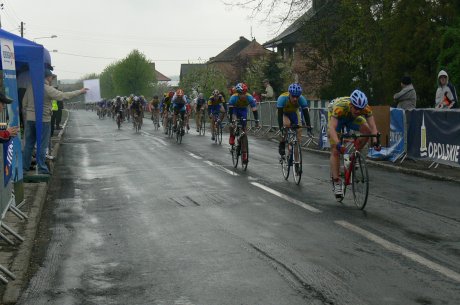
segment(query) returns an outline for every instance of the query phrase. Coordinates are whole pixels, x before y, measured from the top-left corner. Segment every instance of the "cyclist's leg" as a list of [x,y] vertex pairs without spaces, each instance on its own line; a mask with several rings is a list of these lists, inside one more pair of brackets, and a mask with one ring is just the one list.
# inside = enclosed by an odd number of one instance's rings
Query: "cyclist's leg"
[[247,145],[248,143],[247,124],[247,114],[248,108],[240,108],[242,109],[238,109],[237,115],[239,120],[243,121],[242,122],[242,129],[245,133],[244,138],[247,140],[243,141],[242,141],[241,145],[242,157],[243,163],[247,162],[247,155],[248,149]]
[[186,120],[186,111],[185,104],[180,110],[180,115],[184,126],[185,126]]
[[208,110],[209,116],[211,123],[211,134],[214,135],[215,131],[215,106],[208,106]]
[[226,111],[224,106],[222,105],[224,104],[221,104],[220,109],[219,118],[221,122],[223,121]]
[[175,106],[177,105],[174,105],[173,110],[173,127],[175,131],[177,128],[177,114],[179,113],[179,109]]
[[198,133],[199,131],[201,119],[201,109],[199,109],[197,108],[195,115],[196,129]]
[[[339,177],[340,159],[339,157],[340,155],[336,145],[337,143],[329,136],[329,132],[328,131],[328,135],[330,146],[330,161],[331,177],[334,182],[338,182],[340,180]],[[340,138],[340,132],[342,129],[342,123],[340,120],[336,129]]]
[[291,128],[291,124],[296,124],[298,121],[295,120],[295,113],[284,113],[283,116],[283,126],[285,130],[285,131],[282,136],[282,138],[279,144],[279,154],[282,156],[286,155],[285,154],[285,144],[287,136],[287,128]]
[[162,114],[162,118],[163,122],[164,132],[167,133],[168,126],[167,125],[168,121],[167,123],[168,114],[167,116],[167,110],[164,110]]
[[[232,123],[229,127],[229,132],[230,134],[229,139],[229,143],[230,145],[234,145],[235,143],[235,136],[234,131],[235,133],[235,127],[236,127],[234,123]],[[237,118],[237,114],[236,113],[237,109],[235,106],[233,109],[232,119],[231,117],[232,122],[236,122]]]

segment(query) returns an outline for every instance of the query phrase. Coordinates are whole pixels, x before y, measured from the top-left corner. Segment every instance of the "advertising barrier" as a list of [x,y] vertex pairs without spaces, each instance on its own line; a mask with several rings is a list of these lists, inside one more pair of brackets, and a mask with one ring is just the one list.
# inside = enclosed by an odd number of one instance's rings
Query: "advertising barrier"
[[407,143],[407,152],[409,157],[417,159],[423,159],[452,166],[460,167],[460,159],[459,155],[460,149],[460,110],[417,109],[408,112],[408,119],[409,123]]
[[328,110],[326,109],[321,109],[319,110],[320,116],[320,125],[319,140],[318,144],[320,149],[330,148],[330,145],[327,134],[328,118]]
[[389,143],[388,147],[382,147],[381,151],[376,151],[372,148],[369,148],[368,156],[374,159],[385,160],[389,160],[394,162],[404,155],[405,151],[405,137],[404,139],[405,131],[405,115],[404,110],[395,108],[390,108],[390,124]]

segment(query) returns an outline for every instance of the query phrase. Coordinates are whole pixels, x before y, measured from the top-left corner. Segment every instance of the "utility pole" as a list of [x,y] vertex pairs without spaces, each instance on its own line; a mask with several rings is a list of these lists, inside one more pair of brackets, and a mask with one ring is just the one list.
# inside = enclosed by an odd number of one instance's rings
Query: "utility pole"
[[24,22],[21,21],[20,29],[21,37],[25,37],[23,36],[24,34]]
[[[0,10],[3,10],[4,5],[2,2],[0,5]],[[2,28],[1,21],[1,13],[0,16],[0,30]]]

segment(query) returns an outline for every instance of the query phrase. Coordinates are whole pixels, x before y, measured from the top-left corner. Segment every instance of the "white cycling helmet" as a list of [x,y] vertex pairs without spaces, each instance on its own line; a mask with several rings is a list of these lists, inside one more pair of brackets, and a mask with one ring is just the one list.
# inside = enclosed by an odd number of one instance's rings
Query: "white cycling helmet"
[[360,109],[364,109],[368,104],[368,100],[366,96],[362,91],[358,90],[354,90],[351,94],[350,96],[351,104],[357,108]]

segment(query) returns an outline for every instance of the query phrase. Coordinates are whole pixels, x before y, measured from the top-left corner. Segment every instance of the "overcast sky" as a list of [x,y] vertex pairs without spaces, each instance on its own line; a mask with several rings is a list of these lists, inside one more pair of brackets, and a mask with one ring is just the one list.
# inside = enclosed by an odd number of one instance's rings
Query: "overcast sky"
[[137,49],[146,55],[148,59],[155,62],[158,71],[168,76],[179,75],[181,63],[194,63],[203,62],[219,53],[243,36],[250,40],[252,27],[252,34],[260,44],[272,39],[276,33],[266,24],[261,24],[259,20],[250,20],[249,16],[251,12],[236,7],[230,8],[226,6],[219,0],[43,0],[0,0],[4,5],[4,9],[0,11],[2,28],[19,35],[18,27],[21,21],[25,22],[25,38],[32,40],[38,37],[57,35],[57,38],[46,38],[36,39],[36,43],[42,43],[49,51],[58,50],[51,54],[54,70],[60,79],[76,79],[88,73],[99,73],[109,64],[117,59],[124,58],[132,49]]

